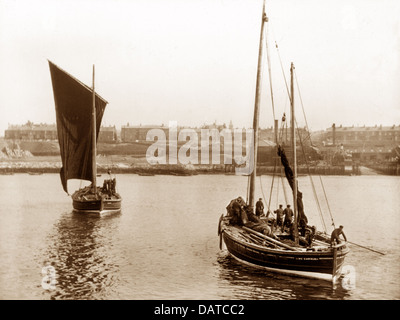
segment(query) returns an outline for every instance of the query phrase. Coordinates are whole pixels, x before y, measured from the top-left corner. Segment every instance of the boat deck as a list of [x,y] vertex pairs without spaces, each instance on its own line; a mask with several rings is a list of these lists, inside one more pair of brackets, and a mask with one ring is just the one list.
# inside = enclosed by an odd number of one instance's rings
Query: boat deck
[[323,241],[328,239],[327,235],[325,235],[318,233],[312,242],[311,246],[306,247],[301,245],[294,246],[294,242],[289,239],[290,235],[286,232],[281,232],[281,230],[275,230],[274,233],[277,236],[276,243],[272,242],[272,241],[265,238],[263,234],[257,232],[249,229],[245,227],[233,226],[223,223],[223,227],[225,231],[229,232],[230,235],[235,238],[239,241],[243,241],[249,244],[261,247],[285,250],[291,250],[284,246],[290,246],[292,250],[304,252],[312,252],[314,251],[319,252],[323,251],[330,250],[331,246],[330,246],[329,242]]
[[330,245],[330,237],[322,233],[317,233],[311,245],[308,246],[296,245],[289,238],[289,234],[277,232],[276,238],[269,237],[263,234],[243,226],[229,225],[228,219],[221,218],[218,231],[220,238],[220,247],[222,250],[222,241],[224,242],[229,253],[236,259],[244,263],[255,267],[277,272],[296,275],[313,278],[334,279],[339,272],[344,262],[345,255],[349,252],[345,242],[335,246]]

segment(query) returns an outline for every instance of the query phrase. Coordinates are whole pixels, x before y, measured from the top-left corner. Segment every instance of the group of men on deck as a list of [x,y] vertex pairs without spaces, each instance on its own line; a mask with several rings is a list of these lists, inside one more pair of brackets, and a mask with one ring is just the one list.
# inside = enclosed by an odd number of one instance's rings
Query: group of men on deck
[[[256,202],[255,209],[255,215],[253,211],[253,207],[246,204],[246,203],[241,196],[231,201],[227,208],[228,216],[230,216],[232,224],[245,226],[271,237],[277,238],[274,232],[278,226],[284,233],[286,226],[292,233],[293,220],[294,214],[289,204],[283,211],[281,204],[278,210],[273,211],[277,214],[277,220],[273,217],[269,219],[269,210],[265,216],[264,211],[264,205],[261,198]],[[262,219],[262,217],[266,217],[268,219]]]
[[[229,204],[226,209],[229,217],[230,217],[230,223],[234,225],[246,226],[247,227],[264,234],[273,238],[277,238],[271,229],[266,220],[262,219],[259,215],[253,213],[253,207],[246,204],[246,203],[242,197],[238,197],[237,199],[233,199]],[[257,211],[257,203],[256,205],[256,213]]]
[[115,178],[111,178],[111,172],[112,171],[108,170],[109,179],[105,179],[103,183],[102,191],[103,193],[108,195],[111,196],[116,193],[116,180]]
[[[292,227],[294,215],[292,208],[291,210],[291,207],[289,203],[285,209],[283,209],[283,204],[280,204],[278,209],[274,210],[275,215],[276,213],[276,218],[272,217],[274,227],[280,227],[281,231],[284,232],[286,226],[290,229],[291,225]],[[260,217],[264,216],[264,206],[261,198],[260,197],[256,204],[256,215]],[[268,219],[271,212],[268,209],[266,216],[267,220]]]
[[[293,222],[294,218],[294,214],[289,203],[284,210],[282,204],[280,204],[278,209],[274,210],[276,217],[269,217],[270,213],[269,209],[265,215],[264,212],[264,205],[261,198],[256,202],[255,215],[253,212],[253,207],[246,204],[242,197],[238,197],[237,199],[233,199],[226,208],[232,224],[245,226],[255,230],[273,238],[278,239],[274,233],[274,230],[281,229],[281,232],[285,232],[288,227],[290,235],[294,233],[294,226]],[[316,230],[315,226],[311,227],[305,226],[303,232],[300,220],[300,233],[305,239],[306,243],[310,246],[315,234]],[[346,237],[343,231],[343,226],[341,226],[334,230],[331,235],[331,241],[332,245],[339,244],[341,241],[338,236],[342,235],[345,241],[347,241]],[[269,219],[271,223],[271,227],[267,224]],[[261,217],[265,217],[268,219],[261,219]]]

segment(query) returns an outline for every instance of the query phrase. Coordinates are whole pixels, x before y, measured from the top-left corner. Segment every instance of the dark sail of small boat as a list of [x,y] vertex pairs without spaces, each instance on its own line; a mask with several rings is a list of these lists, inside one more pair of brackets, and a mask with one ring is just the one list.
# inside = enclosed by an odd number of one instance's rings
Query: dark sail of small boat
[[[79,179],[93,181],[92,142],[91,136],[92,124],[92,100],[93,90],[51,62],[49,61],[50,70],[52,81],[56,113],[57,128],[62,164],[60,175],[64,191],[68,193],[67,184],[67,179]],[[95,104],[96,108],[96,135],[98,136],[103,115],[107,102],[102,98],[96,94]]]
[[[294,175],[292,170],[290,166],[284,150],[282,146],[278,145],[278,155],[281,159],[281,162],[284,168],[285,175],[292,190],[293,190],[294,186]],[[302,194],[297,187],[297,206],[298,210],[299,222],[300,227],[304,227],[308,222],[308,220],[304,212],[304,207],[302,199]]]

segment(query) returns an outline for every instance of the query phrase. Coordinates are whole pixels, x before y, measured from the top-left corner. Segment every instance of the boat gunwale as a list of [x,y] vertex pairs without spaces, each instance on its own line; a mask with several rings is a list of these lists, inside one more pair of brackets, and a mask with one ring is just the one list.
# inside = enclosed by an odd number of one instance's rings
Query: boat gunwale
[[312,256],[320,256],[318,257],[325,256],[332,257],[334,248],[338,249],[337,252],[338,257],[345,256],[351,250],[347,246],[347,242],[344,242],[338,245],[334,246],[329,246],[327,243],[326,249],[318,251],[316,250],[307,250],[307,248],[297,247],[296,248],[302,251],[295,251],[277,248],[273,248],[264,246],[258,244],[245,241],[234,235],[233,232],[225,232],[231,228],[235,228],[239,230],[244,230],[237,226],[226,226],[222,229],[222,233],[224,233],[233,240],[238,242],[244,245],[257,250],[268,253],[277,253],[286,255],[299,256],[305,256],[303,255]]

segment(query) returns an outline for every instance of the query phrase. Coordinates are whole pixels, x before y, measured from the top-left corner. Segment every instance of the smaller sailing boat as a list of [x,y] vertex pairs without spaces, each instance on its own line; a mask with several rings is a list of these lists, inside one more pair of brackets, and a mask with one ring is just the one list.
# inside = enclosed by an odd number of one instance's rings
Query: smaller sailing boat
[[62,161],[62,167],[60,173],[61,180],[64,191],[69,194],[67,184],[68,179],[77,179],[91,181],[91,185],[77,190],[72,194],[73,210],[77,212],[90,213],[109,213],[120,212],[122,199],[116,190],[116,178],[111,178],[111,174],[109,170],[110,178],[105,180],[102,187],[97,186],[96,144],[101,122],[107,101],[95,93],[94,78],[95,71],[93,65],[93,88],[87,86],[54,64],[49,61],[50,70],[52,82],[56,113],[58,139]]
[[331,243],[331,238],[328,234],[320,232],[308,225],[308,220],[304,213],[302,194],[299,190],[297,179],[296,148],[294,105],[293,74],[294,66],[291,64],[291,91],[290,95],[291,109],[291,128],[293,160],[293,169],[291,168],[283,147],[278,145],[277,152],[293,194],[294,214],[294,220],[288,233],[283,229],[281,233],[273,233],[274,221],[264,221],[254,214],[254,200],[257,163],[260,93],[262,50],[264,23],[268,22],[265,12],[265,0],[264,0],[260,39],[254,113],[253,121],[254,139],[253,170],[250,177],[248,203],[242,197],[232,200],[228,206],[226,215],[221,215],[218,225],[218,234],[220,238],[220,249],[223,241],[230,255],[244,264],[270,271],[291,275],[329,280],[335,280],[343,265],[346,256],[349,252],[346,241],[336,244]]

